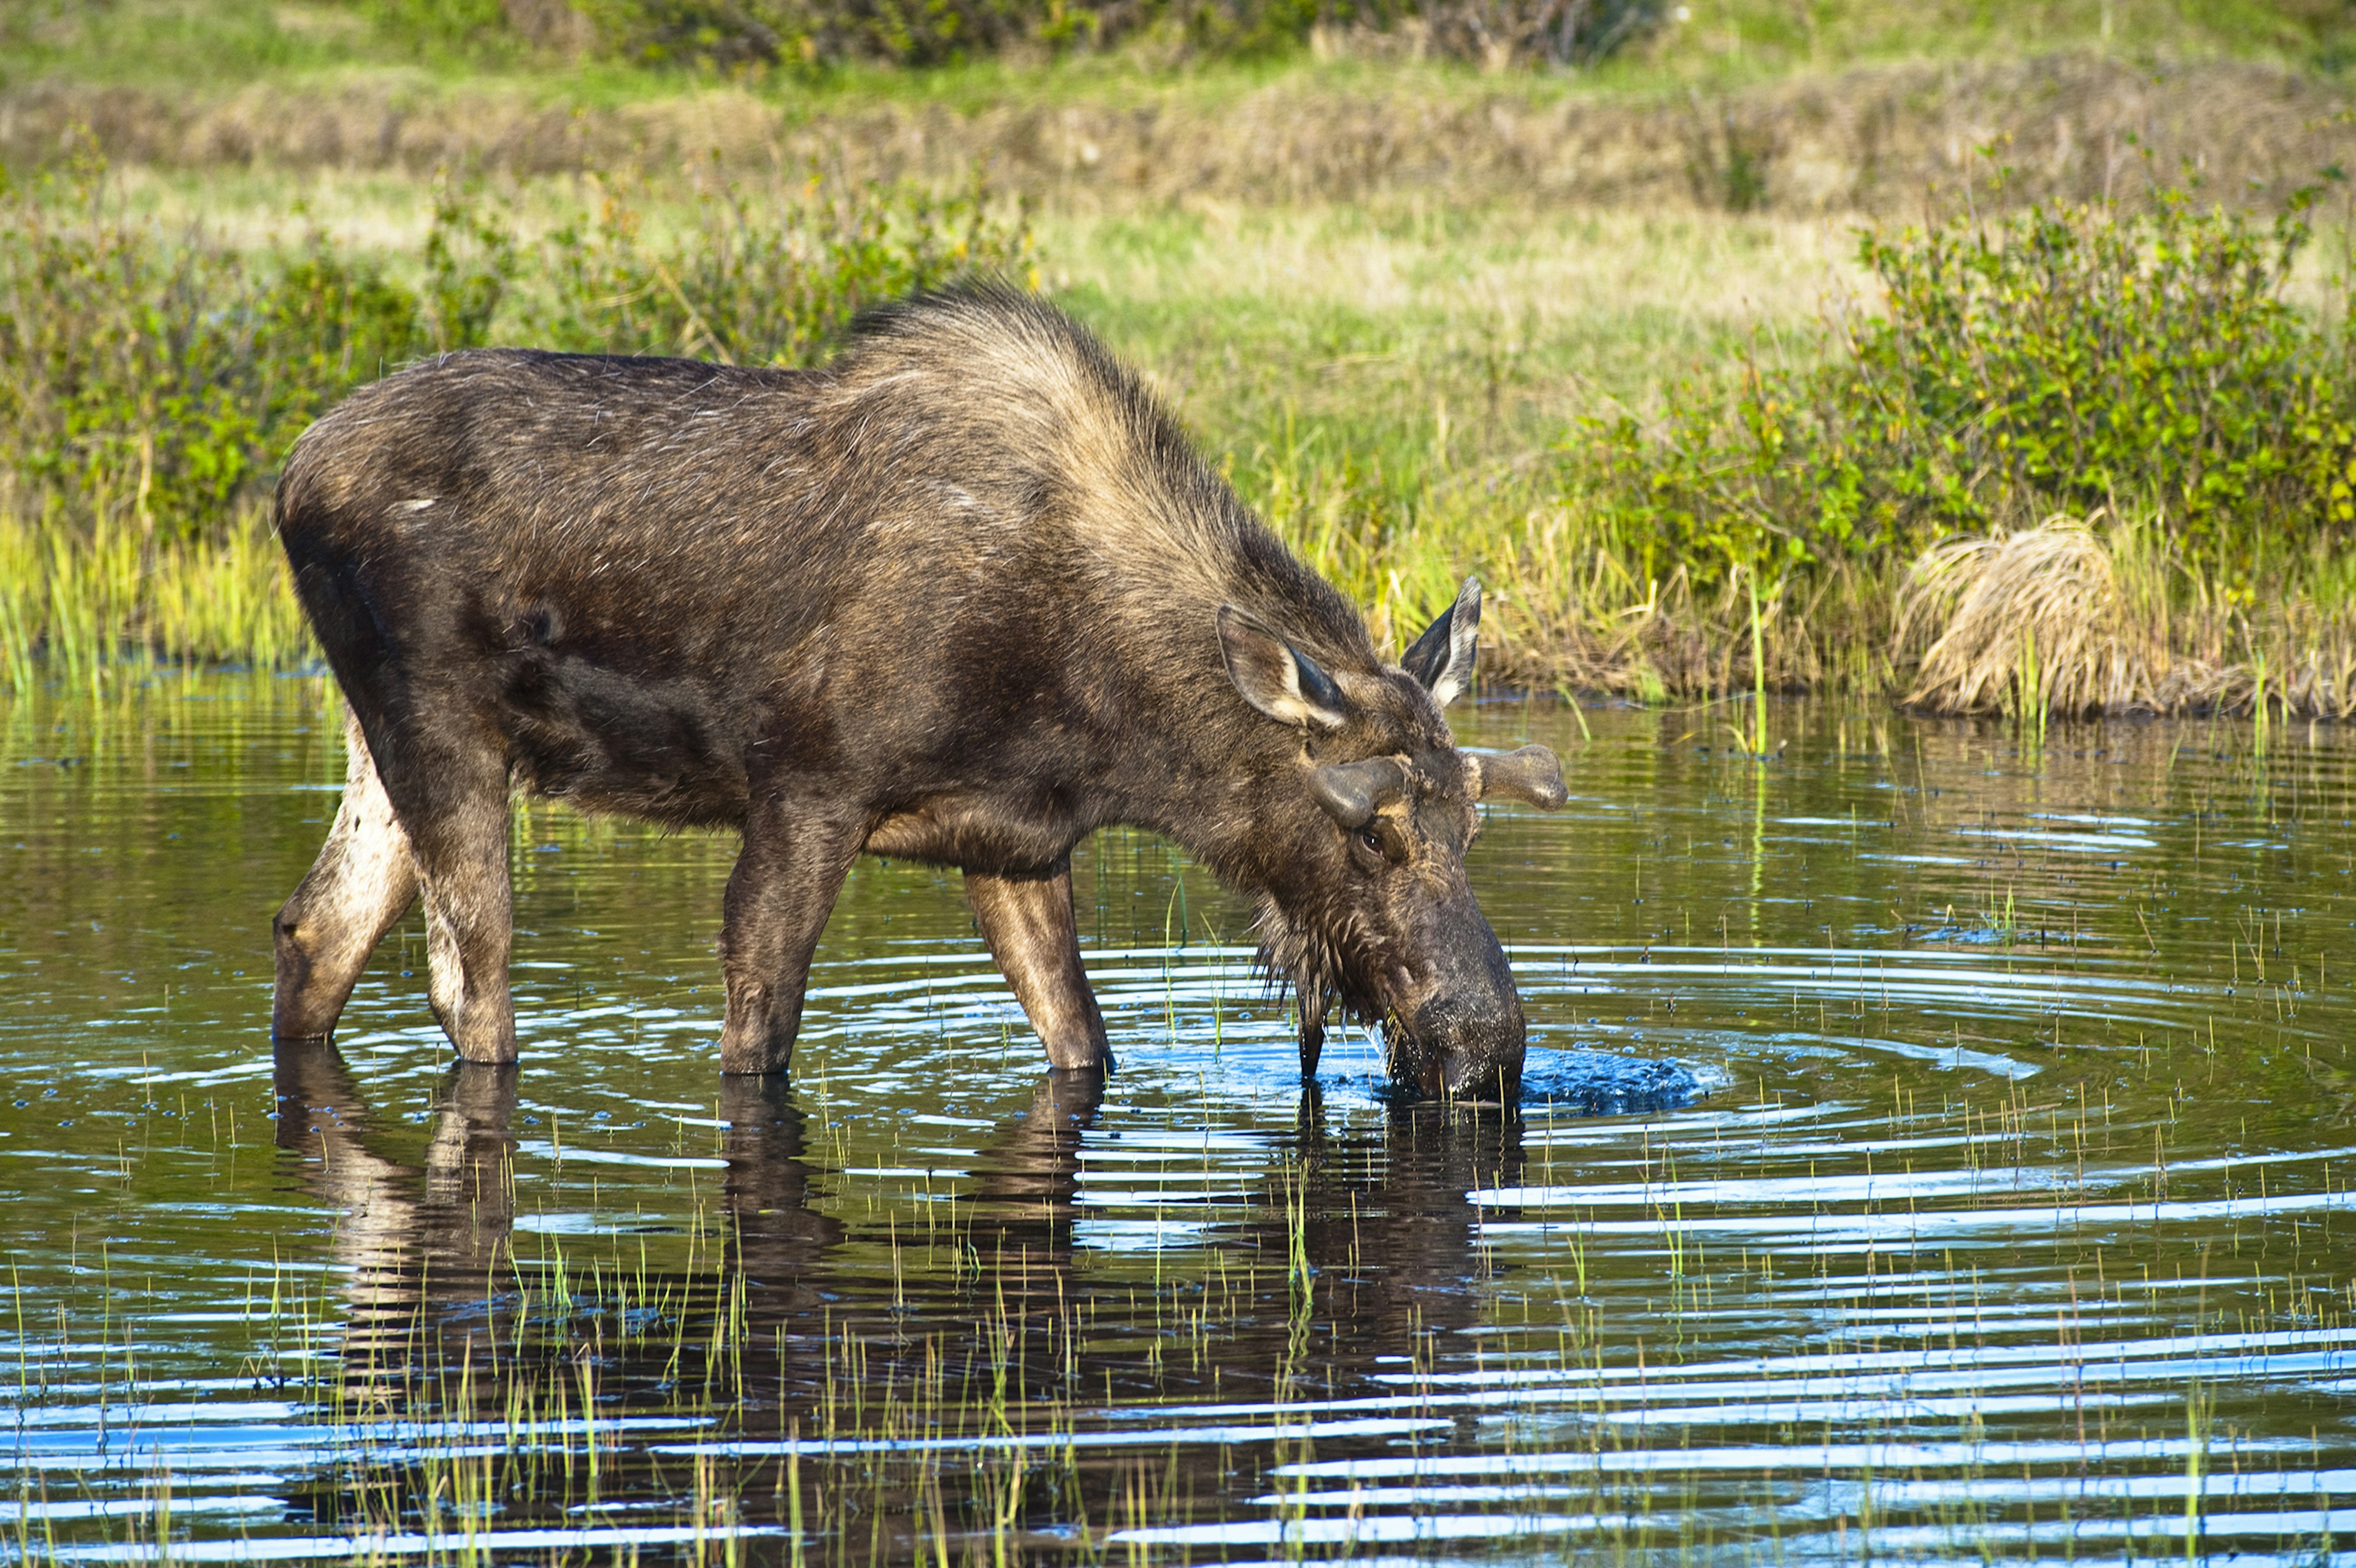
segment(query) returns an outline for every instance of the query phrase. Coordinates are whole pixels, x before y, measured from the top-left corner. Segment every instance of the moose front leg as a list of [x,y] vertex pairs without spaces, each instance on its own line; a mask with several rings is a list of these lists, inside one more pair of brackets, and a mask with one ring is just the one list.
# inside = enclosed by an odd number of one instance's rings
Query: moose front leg
[[426,912],[430,1005],[459,1054],[472,1063],[512,1062],[519,1054],[508,972],[512,941],[509,763],[503,753],[454,724],[450,735],[429,734],[426,721],[412,720],[408,734],[374,752],[385,787],[406,831]]
[[732,1075],[787,1072],[801,1016],[809,965],[834,901],[866,834],[866,823],[842,821],[816,809],[798,810],[785,802],[756,806],[746,824],[744,844],[726,890],[720,948],[726,991],[726,1013],[721,1041],[722,1072]]
[[1055,1067],[1062,1069],[1110,1067],[1111,1061],[1104,1023],[1081,961],[1067,860],[1047,874],[1005,877],[968,871],[964,877],[968,896],[991,955],[1009,981]]

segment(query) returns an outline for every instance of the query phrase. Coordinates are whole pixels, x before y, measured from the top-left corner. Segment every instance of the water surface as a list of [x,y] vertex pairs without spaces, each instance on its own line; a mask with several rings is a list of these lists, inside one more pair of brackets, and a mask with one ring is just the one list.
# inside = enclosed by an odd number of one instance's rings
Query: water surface
[[[1460,719],[1468,743],[1556,745],[1574,795],[1559,816],[1498,810],[1474,851],[1473,883],[1511,955],[1532,1020],[1531,1104],[1505,1121],[1389,1104],[1371,1040],[1330,1041],[1322,1094],[1303,1093],[1289,1022],[1254,975],[1245,907],[1150,837],[1103,835],[1076,867],[1087,954],[1122,1069],[1107,1085],[1050,1076],[948,876],[863,862],[828,929],[790,1089],[721,1081],[714,939],[731,844],[531,808],[516,822],[519,1069],[456,1069],[426,1009],[418,922],[381,949],[330,1049],[270,1049],[268,917],[316,851],[343,773],[338,726],[320,680],[219,675],[0,705],[0,1550],[36,1558],[572,1561],[901,1562],[1377,1560],[2321,1560],[2356,1543],[2356,1224],[2346,1186],[2356,1163],[2356,837],[2349,828],[2356,748],[2336,729],[2115,722],[2022,740],[1997,727],[1778,707],[1771,766],[1727,750],[1723,714],[1490,704]],[[1690,1069],[1704,1093],[1684,1104],[1614,1099],[1590,1052]]]

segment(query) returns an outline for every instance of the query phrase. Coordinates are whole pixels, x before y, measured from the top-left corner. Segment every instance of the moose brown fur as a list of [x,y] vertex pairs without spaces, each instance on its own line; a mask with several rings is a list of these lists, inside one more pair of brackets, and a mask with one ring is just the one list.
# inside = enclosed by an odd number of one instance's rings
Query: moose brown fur
[[1551,752],[1479,757],[1457,750],[1440,709],[1470,679],[1480,601],[1472,583],[1397,665],[1378,658],[1357,612],[1251,516],[1134,377],[1051,305],[996,288],[917,297],[871,318],[830,368],[805,372],[496,349],[447,356],[363,388],[296,443],[276,496],[296,589],[351,709],[350,781],[327,847],[277,918],[274,1030],[284,1039],[327,1035],[378,940],[423,893],[434,1011],[468,1060],[513,1059],[508,823],[514,786],[604,812],[741,831],[744,848],[724,895],[723,1070],[752,1074],[787,1068],[813,952],[844,875],[862,851],[958,868],[989,946],[1057,1066],[1107,1063],[1106,1030],[1081,966],[1067,858],[1096,827],[1121,822],[1163,833],[1258,901],[1267,959],[1300,990],[1304,1071],[1312,1074],[1330,1006],[1386,1025],[1396,1077],[1424,1091],[1510,1095],[1520,1073],[1525,1021],[1502,952],[1465,884],[1464,858],[1483,795],[1558,805],[1563,787]]

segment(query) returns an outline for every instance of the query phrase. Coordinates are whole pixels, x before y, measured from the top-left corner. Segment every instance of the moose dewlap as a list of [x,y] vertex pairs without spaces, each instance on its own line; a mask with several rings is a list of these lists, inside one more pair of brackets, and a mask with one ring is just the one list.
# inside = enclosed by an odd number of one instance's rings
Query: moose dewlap
[[1441,709],[1470,680],[1481,599],[1472,581],[1395,666],[1380,660],[1355,608],[1257,521],[1129,371],[1052,306],[1007,291],[972,290],[915,299],[873,317],[831,367],[809,372],[494,349],[448,356],[363,388],[297,443],[277,491],[278,525],[299,594],[351,711],[349,781],[326,847],[275,920],[277,1036],[326,1036],[378,941],[421,895],[427,913],[431,1006],[462,1055],[510,1061],[509,811],[512,787],[665,824],[734,827],[744,843],[724,897],[723,1071],[783,1072],[796,1036],[809,963],[843,877],[862,851],[960,869],[981,933],[1057,1067],[1106,1065],[1107,1035],[1080,958],[1068,870],[1072,848],[1098,827],[1124,823],[1164,834],[1256,901],[1266,960],[1299,991],[1303,1073],[1312,1074],[1332,1008],[1384,1025],[1397,1079],[1425,1093],[1512,1096],[1525,1055],[1525,1017],[1502,951],[1467,887],[1463,860],[1484,796],[1558,806],[1565,794],[1556,758],[1537,746],[1499,758],[1457,751]]

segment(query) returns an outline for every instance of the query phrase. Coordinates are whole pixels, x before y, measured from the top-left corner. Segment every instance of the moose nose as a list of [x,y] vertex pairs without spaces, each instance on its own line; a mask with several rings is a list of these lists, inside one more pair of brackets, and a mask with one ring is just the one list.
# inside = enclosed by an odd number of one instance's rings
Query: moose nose
[[1517,996],[1509,987],[1501,997],[1440,996],[1419,1010],[1408,1022],[1411,1031],[1424,1046],[1423,1092],[1466,1103],[1507,1105],[1517,1104],[1526,1041],[1526,1021]]
[[1425,1094],[1509,1105],[1517,1103],[1526,1040],[1526,1018],[1502,947],[1482,920],[1477,933],[1486,940],[1461,942],[1444,950],[1430,973],[1426,993],[1403,1013],[1412,1040],[1415,1086]]

